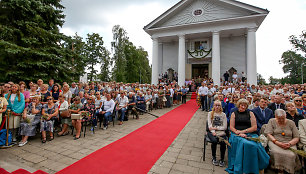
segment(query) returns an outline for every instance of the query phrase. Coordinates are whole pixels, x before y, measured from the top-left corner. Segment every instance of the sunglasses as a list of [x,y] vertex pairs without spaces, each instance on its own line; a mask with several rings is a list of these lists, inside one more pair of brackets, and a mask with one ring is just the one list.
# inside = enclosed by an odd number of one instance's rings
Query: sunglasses
[[53,99],[48,99],[46,100],[51,101]]
[[6,88],[11,88],[8,86],[3,86]]
[[302,102],[302,100],[294,100],[297,102]]
[[86,99],[89,100],[93,100],[91,99]]

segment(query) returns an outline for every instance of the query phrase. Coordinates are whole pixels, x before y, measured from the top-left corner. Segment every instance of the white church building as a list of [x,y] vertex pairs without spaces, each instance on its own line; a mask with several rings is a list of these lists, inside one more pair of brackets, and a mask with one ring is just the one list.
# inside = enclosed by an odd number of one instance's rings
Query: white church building
[[226,71],[233,70],[239,73],[244,72],[246,75],[248,83],[253,84],[257,84],[256,46],[256,32],[270,11],[234,0],[182,0],[144,27],[144,29],[151,37],[153,41],[152,70],[152,84],[158,84],[159,74],[166,72],[171,69],[178,72],[178,83],[181,87],[186,81],[199,76],[212,78],[215,84],[220,85],[220,79]]

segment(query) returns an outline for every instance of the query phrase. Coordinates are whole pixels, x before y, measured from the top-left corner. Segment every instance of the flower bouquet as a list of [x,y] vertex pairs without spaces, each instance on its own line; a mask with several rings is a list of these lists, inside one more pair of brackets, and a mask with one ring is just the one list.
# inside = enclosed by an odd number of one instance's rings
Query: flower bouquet
[[41,118],[43,122],[44,121],[47,121],[49,117],[48,116],[47,114],[43,114]]
[[[298,155],[300,155],[302,157],[306,158],[306,152],[302,150],[297,150],[291,147],[287,150],[289,150],[293,152]],[[259,137],[255,138],[251,137],[246,137],[246,139],[260,143],[264,143],[266,142],[262,142],[264,141],[263,138]]]

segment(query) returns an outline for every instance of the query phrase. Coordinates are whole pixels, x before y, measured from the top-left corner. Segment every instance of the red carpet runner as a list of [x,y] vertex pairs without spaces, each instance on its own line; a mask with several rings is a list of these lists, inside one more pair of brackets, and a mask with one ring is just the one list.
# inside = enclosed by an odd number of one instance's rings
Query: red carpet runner
[[167,149],[196,112],[198,108],[194,99],[188,102],[167,113],[161,117],[151,122],[113,143],[91,154],[58,172],[58,174],[124,174],[144,174],[149,172],[149,171],[155,163]]
[[197,95],[196,92],[192,92],[191,99],[196,99]]

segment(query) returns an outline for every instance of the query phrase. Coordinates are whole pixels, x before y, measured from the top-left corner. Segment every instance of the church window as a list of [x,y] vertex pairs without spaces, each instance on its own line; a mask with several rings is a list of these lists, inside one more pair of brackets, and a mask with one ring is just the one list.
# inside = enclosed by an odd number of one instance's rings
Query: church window
[[194,10],[193,13],[194,16],[198,16],[202,15],[203,11],[202,9],[196,9],[198,10]]

